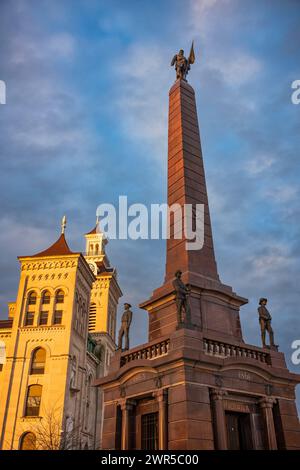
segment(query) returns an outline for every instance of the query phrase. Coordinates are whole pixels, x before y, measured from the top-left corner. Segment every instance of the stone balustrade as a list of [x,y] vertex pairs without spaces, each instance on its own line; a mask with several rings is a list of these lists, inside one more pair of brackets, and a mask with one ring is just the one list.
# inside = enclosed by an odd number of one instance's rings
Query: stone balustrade
[[121,358],[120,365],[121,367],[128,363],[136,360],[147,359],[155,359],[159,357],[167,354],[169,350],[170,339],[166,339],[159,342],[137,350],[133,350],[132,352],[122,355]]
[[209,355],[222,358],[235,357],[235,358],[239,357],[259,361],[266,364],[271,365],[271,361],[270,354],[261,350],[257,348],[250,348],[246,346],[239,346],[215,340],[209,339],[204,338],[203,342],[204,346],[204,352]]

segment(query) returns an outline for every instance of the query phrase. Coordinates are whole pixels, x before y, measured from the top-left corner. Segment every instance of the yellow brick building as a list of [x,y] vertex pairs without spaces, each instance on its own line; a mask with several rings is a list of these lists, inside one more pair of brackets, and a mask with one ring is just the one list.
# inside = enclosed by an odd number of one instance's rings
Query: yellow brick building
[[9,303],[9,319],[0,321],[0,449],[18,449],[39,448],[43,449],[72,448],[101,448],[102,404],[101,394],[92,385],[95,379],[107,374],[108,367],[115,348],[116,313],[119,298],[122,294],[118,283],[115,269],[111,267],[105,252],[106,239],[96,226],[86,237],[86,253],[73,253],[65,240],[65,221],[64,217],[60,237],[51,247],[35,255],[19,257],[20,267],[20,280],[16,301]]

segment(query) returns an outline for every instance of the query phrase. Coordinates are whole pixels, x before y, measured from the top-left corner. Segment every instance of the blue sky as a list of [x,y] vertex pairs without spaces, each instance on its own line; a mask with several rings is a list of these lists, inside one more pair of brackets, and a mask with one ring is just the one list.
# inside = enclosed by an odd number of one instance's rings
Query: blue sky
[[[300,40],[300,3],[296,0],[198,0],[122,1],[80,0],[2,0],[0,6],[0,78],[7,84],[7,104],[0,107],[1,204],[0,263],[1,281],[0,302],[2,319],[7,315],[6,303],[15,298],[18,280],[17,255],[33,254],[46,247],[58,237],[61,216],[66,213],[68,220],[67,237],[72,250],[84,250],[83,234],[91,229],[94,223],[96,208],[101,202],[116,203],[120,194],[128,195],[129,202],[158,203],[166,200],[167,127],[168,91],[174,80],[174,73],[169,64],[174,53],[181,47],[188,51],[192,38],[195,42],[196,60],[188,79],[196,91],[198,111],[217,259],[221,280],[249,299],[249,304],[242,309],[241,318],[245,341],[260,345],[260,338],[257,317],[257,298],[268,296],[276,338],[292,370],[300,372],[299,368],[290,363],[292,341],[300,338],[299,301],[300,256],[299,217],[300,213],[299,188],[300,107],[291,104],[291,82],[300,78],[299,46]],[[147,314],[137,308],[163,280],[165,258],[164,241],[110,241],[107,254],[117,269],[125,300],[135,305],[132,345],[146,341]]]

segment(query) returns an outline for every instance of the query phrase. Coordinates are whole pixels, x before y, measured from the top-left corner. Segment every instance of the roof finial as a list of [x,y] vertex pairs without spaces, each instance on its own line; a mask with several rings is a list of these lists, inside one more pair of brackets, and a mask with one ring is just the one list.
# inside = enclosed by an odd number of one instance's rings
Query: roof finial
[[66,225],[67,223],[66,216],[64,215],[61,222],[61,234],[64,234],[65,232]]

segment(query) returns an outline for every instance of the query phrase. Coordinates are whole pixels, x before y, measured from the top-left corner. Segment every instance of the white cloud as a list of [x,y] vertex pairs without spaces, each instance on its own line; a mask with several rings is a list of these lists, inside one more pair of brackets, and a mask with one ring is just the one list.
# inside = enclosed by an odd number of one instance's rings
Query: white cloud
[[189,9],[189,16],[188,20],[190,24],[189,32],[202,38],[202,40],[213,31],[215,21],[217,20],[219,15],[223,12],[225,15],[225,10],[232,1],[233,0],[190,0]]
[[12,64],[17,66],[30,63],[45,61],[53,61],[58,58],[68,60],[72,59],[74,55],[76,42],[74,37],[70,34],[65,32],[61,32],[48,37],[40,37],[38,43],[35,38],[27,36],[25,37],[21,34],[17,34],[11,41],[11,52],[10,59]]
[[48,44],[48,52],[46,48],[45,56],[52,53],[56,54],[56,56],[60,58],[69,59],[73,57],[75,50],[75,40],[73,36],[68,33],[64,32],[62,33],[56,34],[50,37]]
[[272,275],[274,276],[276,272],[284,272],[289,270],[293,261],[287,246],[283,245],[276,244],[268,247],[263,254],[251,260],[252,270],[253,276],[257,278],[264,278],[268,275]]
[[[42,227],[34,227],[23,224],[14,219],[10,218],[8,215],[0,219],[2,229],[0,233],[0,242],[1,246],[5,247],[6,254],[9,254],[14,257],[19,256],[29,256],[41,250],[46,248],[56,240],[51,238],[51,235],[48,230]],[[58,229],[59,227],[59,220],[58,222]]]
[[252,176],[255,176],[267,170],[274,164],[275,160],[275,158],[269,155],[261,154],[260,154],[253,157],[246,163],[245,168],[248,173]]
[[285,203],[294,201],[298,200],[299,189],[295,187],[289,186],[291,185],[287,185],[285,186],[277,187],[268,189],[265,194],[275,202],[280,203]]
[[213,71],[218,73],[226,84],[232,87],[241,86],[255,79],[262,70],[262,63],[256,58],[241,51],[238,51],[229,57],[219,56],[214,56],[210,57],[207,63],[207,67]]
[[167,55],[162,48],[152,44],[139,44],[132,45],[128,50],[126,54],[127,58],[125,62],[115,64],[115,73],[118,78],[117,88],[113,105],[118,109],[119,118],[125,134],[129,137],[136,140],[146,140],[152,145],[155,150],[152,155],[162,161],[162,153],[166,150],[167,132],[167,91],[170,84],[167,76],[159,72],[165,68]]

